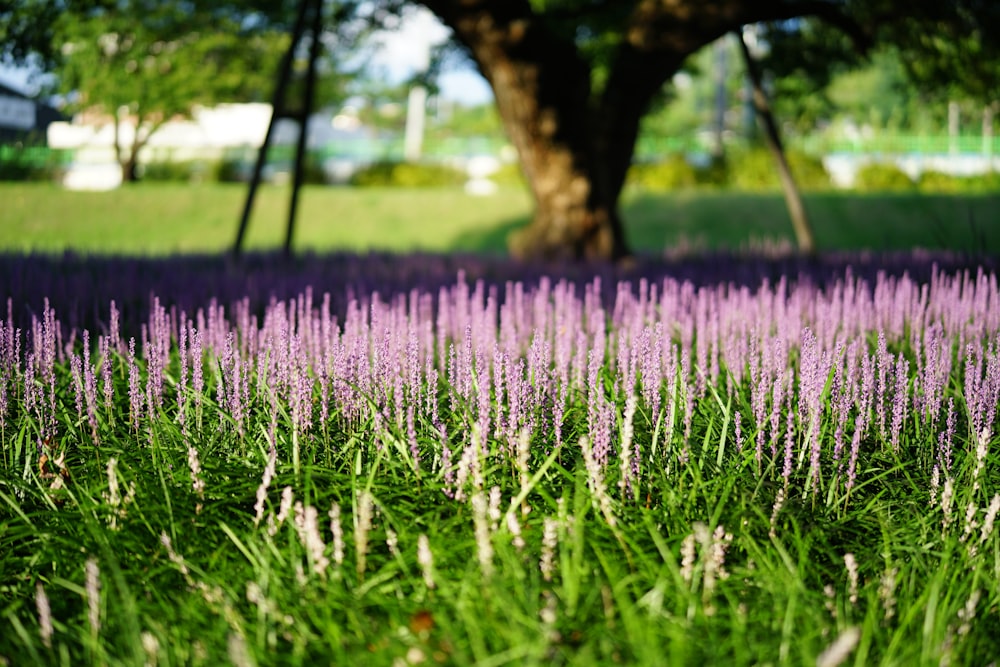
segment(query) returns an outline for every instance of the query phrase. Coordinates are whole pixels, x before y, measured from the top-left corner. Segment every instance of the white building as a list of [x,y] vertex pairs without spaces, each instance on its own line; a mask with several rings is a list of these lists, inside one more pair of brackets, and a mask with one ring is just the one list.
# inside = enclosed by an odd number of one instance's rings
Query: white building
[[[252,155],[262,144],[271,118],[271,105],[262,103],[249,103],[197,108],[190,119],[179,118],[167,122],[158,129],[139,152],[139,164],[162,161],[221,160],[228,152],[241,149]],[[114,125],[111,118],[81,114],[71,122],[53,122],[48,129],[48,143],[51,148],[72,150],[75,158],[63,182],[67,187],[82,189],[111,189],[121,184],[122,178],[115,154]],[[308,122],[307,148],[315,149],[339,140],[365,140],[371,134],[360,127],[346,128],[332,122],[332,113],[315,113]],[[292,145],[298,140],[298,124],[291,119],[280,119],[275,128],[271,141],[271,146]],[[125,118],[120,127],[120,145],[127,148],[133,144],[136,130],[134,123]]]

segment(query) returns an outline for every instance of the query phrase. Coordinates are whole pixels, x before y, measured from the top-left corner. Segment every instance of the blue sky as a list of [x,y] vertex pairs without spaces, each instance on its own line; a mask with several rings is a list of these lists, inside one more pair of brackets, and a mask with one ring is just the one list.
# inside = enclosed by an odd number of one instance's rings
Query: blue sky
[[[372,59],[375,66],[386,74],[392,82],[401,81],[427,66],[430,47],[447,39],[449,32],[430,12],[421,7],[410,13],[399,30],[378,34],[381,46]],[[443,74],[439,82],[443,97],[465,104],[481,104],[492,100],[492,94],[487,83],[471,66],[450,70]],[[0,82],[26,93],[32,93],[33,87],[29,80],[30,70],[14,69],[0,65]]]
[[[408,14],[406,20],[399,30],[379,33],[377,37],[382,46],[373,58],[373,64],[385,71],[391,80],[397,81],[405,79],[427,66],[430,47],[447,40],[450,30],[439,22],[431,12],[421,7]],[[451,70],[443,74],[439,82],[443,97],[468,104],[480,104],[492,100],[492,93],[486,81],[470,65],[466,68]]]

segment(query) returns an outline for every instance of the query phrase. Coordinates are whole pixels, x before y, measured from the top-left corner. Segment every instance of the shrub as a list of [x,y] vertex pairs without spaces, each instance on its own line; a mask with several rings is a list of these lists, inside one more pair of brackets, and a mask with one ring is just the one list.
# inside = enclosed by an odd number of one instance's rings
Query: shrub
[[855,175],[854,188],[862,192],[899,192],[912,191],[916,186],[913,180],[904,171],[894,164],[884,163],[871,163],[861,167]]
[[29,146],[5,150],[0,158],[0,181],[33,181],[58,180],[64,168],[67,154],[59,151],[52,151],[42,148]]
[[[222,183],[245,183],[251,180],[255,164],[238,157],[228,157],[203,166],[202,174],[205,180]],[[262,175],[264,181],[280,183],[291,183],[294,177],[294,163],[286,161],[274,163],[268,163]],[[303,166],[303,184],[322,185],[331,183],[321,162],[307,154]]]
[[929,193],[982,193],[1000,190],[1000,174],[993,172],[970,176],[958,176],[936,171],[925,171],[921,175],[917,183],[919,191]]
[[498,185],[504,187],[513,186],[526,187],[526,181],[520,163],[516,162],[503,162],[498,170],[487,178]]
[[468,179],[463,171],[443,165],[408,163],[410,162],[382,161],[359,170],[351,178],[351,184],[356,186],[371,187],[444,187],[461,185]]
[[[774,158],[766,148],[755,148],[735,153],[728,160],[727,177],[727,185],[732,188],[751,191],[774,190],[782,188],[777,166]],[[821,159],[798,151],[786,151],[786,158],[798,186],[801,190],[818,190],[830,188],[830,180]]]
[[[311,155],[307,154],[305,157],[303,167],[303,181],[305,184],[318,185],[324,185],[329,183],[323,164],[319,159]],[[293,164],[292,170],[295,169]]]
[[659,162],[634,164],[629,170],[628,179],[630,183],[647,190],[661,190],[668,191],[691,188],[698,184],[698,176],[695,168],[680,154],[674,154]]
[[20,162],[11,161],[9,162],[0,162],[0,181],[20,181],[39,180],[39,169],[31,165]]
[[245,182],[252,169],[244,164],[242,160],[236,159],[225,158],[212,164],[209,171],[209,179],[221,183],[230,183]]
[[206,163],[195,161],[158,161],[146,163],[141,166],[141,179],[146,181],[169,182],[189,182],[197,180],[206,173],[207,167]]
[[724,188],[729,186],[729,163],[724,155],[717,157],[710,157],[704,165],[696,168],[696,174],[699,185],[708,187],[719,188]]

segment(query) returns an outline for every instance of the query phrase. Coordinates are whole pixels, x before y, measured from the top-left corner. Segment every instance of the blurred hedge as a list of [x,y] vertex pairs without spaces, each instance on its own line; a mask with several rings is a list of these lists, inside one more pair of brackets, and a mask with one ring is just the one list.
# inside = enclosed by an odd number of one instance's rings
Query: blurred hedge
[[382,161],[361,169],[354,173],[350,181],[350,185],[365,187],[379,186],[384,187],[437,187],[460,186],[466,182],[467,176],[464,171],[444,165],[428,164],[418,164],[394,161]]
[[633,164],[627,176],[629,183],[645,190],[668,190],[689,189],[699,184],[699,173],[682,155],[674,154],[659,162]]
[[859,168],[855,175],[853,189],[860,192],[908,192],[916,189],[916,184],[907,173],[894,164],[888,163],[870,163]]
[[525,179],[524,174],[519,162],[503,162],[497,171],[490,175],[488,178],[499,186],[514,186],[527,187],[527,183]]
[[[245,165],[237,160],[224,159],[213,161],[196,160],[186,161],[159,161],[146,163],[141,166],[140,180],[150,182],[242,182],[247,180],[252,170],[252,165]],[[328,181],[320,163],[308,157],[304,164],[304,182],[308,184],[323,184]],[[270,165],[271,169],[286,176],[291,181],[294,165],[281,165],[281,169],[274,169],[275,165]]]
[[924,171],[917,182],[917,186],[921,192],[948,194],[978,194],[990,192],[1000,192],[1000,173],[994,171],[989,173],[969,176],[957,176],[935,171]]
[[39,159],[38,147],[28,146],[20,146],[16,147],[4,146],[0,160],[0,181],[48,181],[59,180],[65,168],[65,156],[62,152],[53,151],[41,154],[43,159]]
[[[734,151],[721,160],[714,161],[705,166],[695,166],[680,154],[670,155],[662,161],[636,164],[631,167],[628,177],[628,184],[646,190],[661,190],[668,191],[704,187],[726,188],[747,191],[773,191],[781,188],[777,167],[771,154],[763,147],[748,150]],[[821,159],[796,151],[788,151],[786,155],[798,186],[804,190],[820,190],[832,188],[831,182]]]
[[[777,164],[769,151],[763,148],[756,148],[751,150],[736,152],[727,160],[727,186],[735,189],[749,191],[764,191],[781,190],[781,184]],[[796,183],[801,190],[823,190],[831,188],[831,181],[821,159],[795,150],[786,151],[786,158]]]
[[209,172],[211,167],[208,163],[195,161],[157,161],[140,165],[139,172],[139,180],[162,182],[191,182],[199,180],[199,177],[204,177],[208,180],[216,180]]

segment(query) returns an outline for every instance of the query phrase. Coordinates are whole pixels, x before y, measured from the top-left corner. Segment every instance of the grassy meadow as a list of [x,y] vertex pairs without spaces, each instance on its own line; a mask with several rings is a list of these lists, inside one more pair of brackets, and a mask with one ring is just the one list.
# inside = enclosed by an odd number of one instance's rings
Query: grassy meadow
[[[0,251],[25,251],[152,254],[223,251],[232,243],[247,188],[237,184],[143,184],[108,192],[68,192],[52,184],[0,183],[1,202]],[[509,232],[529,220],[531,201],[524,189],[510,188],[488,197],[473,197],[455,189],[341,188],[306,186],[301,195],[295,245],[302,250],[366,250],[489,253],[504,253]],[[828,192],[804,195],[821,250],[902,249],[913,247],[1000,255],[1000,195],[863,194]],[[791,228],[781,194],[698,191],[658,194],[634,191],[627,194],[622,204],[629,239],[636,250],[656,256],[671,248],[739,248],[763,241],[791,240]],[[260,190],[248,232],[248,249],[276,248],[283,243],[289,188],[267,185]]]
[[[15,294],[0,317],[0,665],[671,665],[988,665],[1000,659],[1000,420],[1000,285],[989,270],[855,271],[806,262],[797,274],[752,283],[724,280],[721,265],[697,263],[698,283],[678,278],[693,259],[666,262],[655,277],[538,276],[523,265],[475,264],[442,287],[428,277],[446,260],[434,255],[300,260],[295,266],[259,256],[244,271],[166,258],[154,265],[95,258],[62,261],[10,254],[29,250],[153,254],[221,251],[231,239],[242,188],[145,186],[108,193],[69,193],[47,186],[1,185],[0,296]],[[453,192],[306,189],[302,203],[301,247],[499,253],[504,231],[527,219],[528,198],[519,190],[481,199]],[[822,196],[810,197],[821,245],[842,250],[915,244],[979,255],[996,240],[994,199]],[[659,253],[682,238],[691,247],[734,247],[783,234],[777,195],[632,195],[625,205],[636,245]],[[292,269],[321,275],[290,297],[209,299],[223,285],[278,283]],[[286,190],[266,188],[251,239],[257,249],[279,244]],[[88,303],[86,293],[110,276],[149,302]],[[760,260],[738,255],[725,268],[733,275],[760,276]],[[342,294],[359,276],[368,289]],[[55,272],[78,271],[68,288]],[[196,306],[176,296],[199,294]]]

